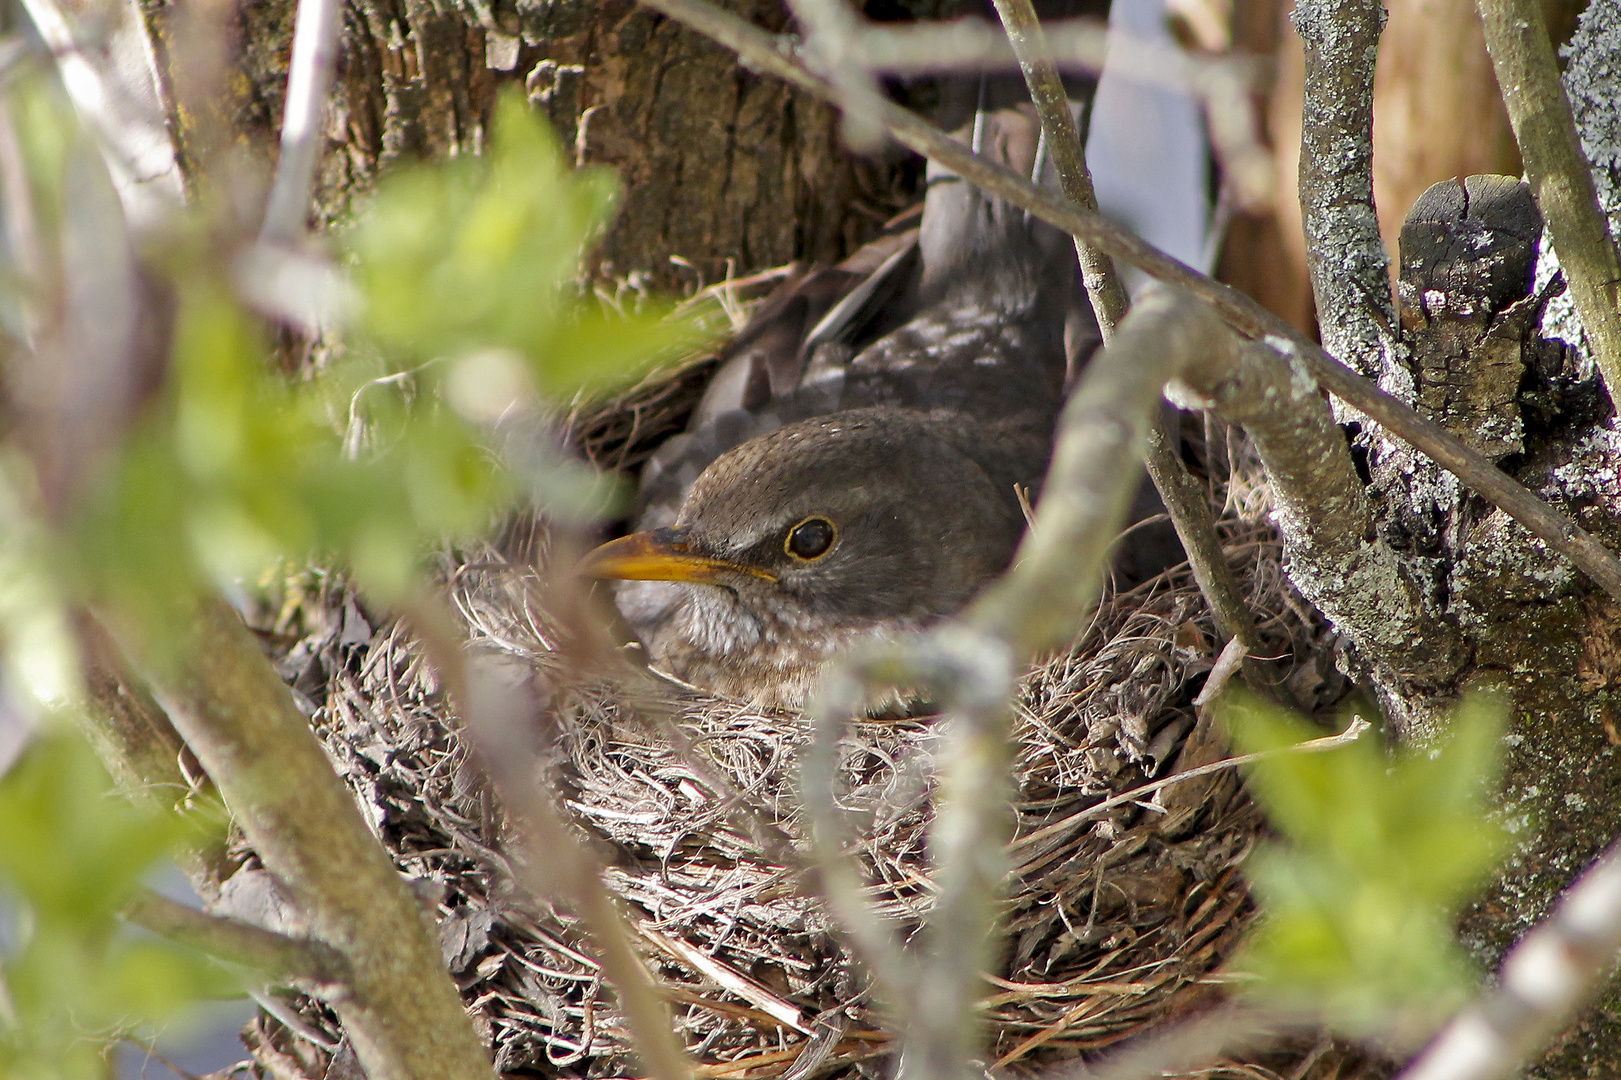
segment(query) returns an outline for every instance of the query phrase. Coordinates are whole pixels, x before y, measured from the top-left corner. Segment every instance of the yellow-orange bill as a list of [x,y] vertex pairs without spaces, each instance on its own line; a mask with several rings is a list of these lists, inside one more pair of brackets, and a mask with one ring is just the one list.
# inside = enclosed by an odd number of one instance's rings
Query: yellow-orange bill
[[605,579],[675,581],[714,583],[723,581],[727,576],[742,573],[774,581],[775,576],[765,571],[724,560],[693,553],[677,531],[667,529],[632,534],[603,544],[586,555],[575,569],[581,575]]

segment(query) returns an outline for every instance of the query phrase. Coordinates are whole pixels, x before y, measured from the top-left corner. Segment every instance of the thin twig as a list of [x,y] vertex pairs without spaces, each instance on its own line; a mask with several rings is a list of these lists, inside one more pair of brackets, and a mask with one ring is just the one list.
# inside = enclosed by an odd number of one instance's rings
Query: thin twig
[[1151,428],[1144,463],[1187,555],[1194,578],[1213,615],[1218,633],[1225,639],[1239,641],[1248,653],[1261,649],[1254,616],[1248,606],[1221,543],[1204,489],[1190,474],[1173,447],[1163,423]]
[[55,0],[22,0],[31,20],[56,60],[57,70],[79,117],[97,141],[130,225],[138,232],[147,231],[183,205],[184,194],[175,152],[167,131],[139,122],[122,96],[129,88],[109,86],[108,71],[91,60],[104,50],[84,48],[80,28],[71,12]]
[[[804,758],[801,787],[829,902],[910,1037],[902,1072],[949,1079],[967,1075],[974,1028],[964,1020],[977,997],[980,963],[991,939],[996,891],[1005,874],[1004,821],[1008,712],[1014,670],[1034,651],[1070,637],[1097,598],[1105,554],[1125,515],[1135,483],[1142,442],[1165,381],[1198,344],[1185,302],[1157,288],[1140,300],[1109,345],[1091,362],[1064,410],[1054,461],[1036,517],[1010,573],[962,617],[916,639],[867,646],[834,667],[812,704],[813,738]],[[928,930],[934,949],[921,965],[895,943],[889,930],[865,902],[858,877],[844,850],[841,815],[834,799],[838,737],[874,687],[924,687],[942,707],[953,730],[930,842],[939,896]]]
[[1621,845],[1613,844],[1567,891],[1552,914],[1521,938],[1502,963],[1498,984],[1460,1012],[1402,1074],[1398,1080],[1487,1080],[1519,1074],[1520,1066],[1594,993],[1602,975],[1614,967],[1621,942]]
[[123,916],[131,922],[175,942],[230,962],[254,968],[264,973],[272,982],[341,985],[350,978],[350,967],[337,951],[318,941],[294,938],[228,917],[211,914],[177,902],[150,890],[143,890],[124,908]]
[[259,238],[263,245],[286,246],[297,240],[304,232],[316,169],[323,140],[321,123],[332,78],[342,17],[342,4],[337,0],[298,0],[280,140],[280,158]]
[[1272,756],[1290,753],[1315,753],[1336,749],[1356,741],[1371,725],[1359,716],[1353,715],[1344,730],[1337,734],[1307,741],[1293,746],[1232,757],[1174,774],[1111,797],[1014,840],[1010,846],[1016,850],[1069,830],[1086,821],[1100,816],[1117,807],[1134,803],[1170,786],[1227,769],[1249,765]]
[[1144,442],[1167,380],[1207,346],[1208,329],[1213,320],[1200,306],[1162,286],[1155,286],[1139,299],[1114,340],[1092,359],[1064,409],[1054,455],[1034,524],[1019,548],[1013,570],[988,589],[969,610],[965,620],[995,640],[1010,643],[1019,657],[1068,642],[1098,597],[1104,553],[1118,531],[1138,477]]
[[881,99],[879,88],[870,71],[851,54],[861,32],[858,17],[844,0],[789,0],[790,6],[805,31],[804,57],[811,69],[821,74],[838,95],[843,118],[843,135],[850,147],[860,153],[875,150],[882,141],[882,128],[872,117],[872,106]]
[[1621,388],[1621,266],[1581,143],[1540,6],[1533,0],[1477,0],[1484,24],[1486,42],[1530,182],[1537,197],[1596,364],[1613,400]]
[[[1299,359],[1323,388],[1362,411],[1392,434],[1411,443],[1554,550],[1570,559],[1608,593],[1621,600],[1621,562],[1592,536],[1441,427],[1357,376],[1287,323],[1249,297],[1202,274],[1100,216],[1089,214],[973,152],[921,119],[886,100],[876,114],[897,142],[938,161],[970,182],[1076,236],[1086,239],[1151,276],[1180,286],[1210,305],[1232,326],[1249,337],[1271,339],[1279,350]],[[751,66],[783,79],[823,99],[834,99],[825,84],[777,47],[777,38],[702,0],[642,0],[648,5],[736,51]]]
[[[1194,488],[1160,423],[1151,428],[1144,461],[1186,552],[1197,581],[1217,619],[1218,628],[1224,636],[1242,635],[1247,648],[1257,649],[1253,618],[1245,607],[1235,578],[1224,556],[1205,494]],[[1019,62],[1043,129],[1063,193],[1078,207],[1092,213],[1098,213],[1096,195],[1065,88],[1051,59],[1040,22],[1030,0],[994,0]],[[1109,255],[1076,237],[1075,246],[1083,280],[1105,344],[1112,339],[1130,301]]]
[[[1075,205],[1093,214],[1099,212],[1096,196],[1066,89],[1051,59],[1039,19],[1030,0],[995,0],[995,5],[1019,63],[1042,126],[1063,193]],[[1084,283],[1106,345],[1110,341],[1130,302],[1108,255],[1077,236],[1075,245]]]

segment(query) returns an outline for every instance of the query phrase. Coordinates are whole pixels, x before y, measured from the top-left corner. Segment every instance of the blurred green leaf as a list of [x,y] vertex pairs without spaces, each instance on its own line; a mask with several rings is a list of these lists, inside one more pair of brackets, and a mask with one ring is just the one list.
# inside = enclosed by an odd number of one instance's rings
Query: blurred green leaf
[[68,732],[55,730],[39,735],[0,783],[0,891],[14,911],[18,941],[0,962],[12,1025],[0,1018],[0,1075],[71,1079],[103,1076],[102,1050],[122,1032],[179,1021],[201,999],[241,992],[238,981],[207,959],[134,932],[116,917],[142,880],[191,828],[177,816],[133,803],[118,794],[86,743]]
[[595,300],[575,297],[582,253],[608,223],[618,189],[616,178],[603,169],[569,170],[554,132],[527,104],[521,91],[512,90],[498,100],[491,151],[484,156],[400,171],[381,182],[372,205],[348,237],[357,276],[367,301],[364,330],[390,354],[414,364],[491,349],[504,350],[531,365],[536,386],[551,394],[644,371],[651,361],[694,340],[692,327],[668,320],[669,309],[652,305],[638,313],[607,312]]
[[[537,457],[504,463],[491,448],[493,426],[510,419],[539,425],[544,395],[564,395],[636,375],[694,340],[693,325],[655,309],[622,315],[577,289],[581,252],[608,222],[615,188],[606,172],[569,170],[549,129],[516,92],[500,101],[488,155],[405,169],[385,179],[349,237],[367,315],[350,357],[307,384],[293,386],[271,368],[267,336],[203,259],[177,261],[177,313],[169,388],[84,508],[68,571],[161,642],[166,608],[198,587],[259,579],[268,562],[313,558],[350,566],[362,586],[387,601],[411,589],[425,549],[475,533],[524,494],[545,493],[580,504],[555,508],[575,517],[608,501],[573,478],[553,485],[511,470],[534,468]],[[334,417],[362,437],[346,448]]]
[[[1265,845],[1253,855],[1247,868],[1264,916],[1233,967],[1259,976],[1254,993],[1289,1008],[1316,1007],[1350,1034],[1423,1032],[1444,1017],[1472,991],[1475,976],[1452,928],[1455,913],[1501,856],[1506,837],[1486,816],[1486,796],[1497,779],[1504,720],[1503,709],[1491,698],[1473,696],[1457,709],[1445,740],[1433,747],[1406,750],[1392,757],[1371,736],[1326,753],[1271,753],[1250,767],[1250,787],[1285,840]],[[1241,752],[1282,751],[1321,734],[1302,721],[1256,700],[1234,696],[1224,707],[1223,718]]]

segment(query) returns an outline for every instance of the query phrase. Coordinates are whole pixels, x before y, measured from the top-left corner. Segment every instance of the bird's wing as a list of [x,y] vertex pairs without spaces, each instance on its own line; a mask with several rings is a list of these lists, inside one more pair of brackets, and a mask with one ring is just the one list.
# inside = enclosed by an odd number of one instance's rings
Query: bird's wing
[[[1072,352],[1089,352],[1097,337],[1068,237],[930,164],[928,190],[916,229],[893,230],[836,268],[797,274],[762,304],[731,347],[686,432],[661,447],[644,468],[637,517],[640,529],[671,523],[686,492],[710,462],[726,450],[795,421],[844,410],[879,405],[958,414],[1005,428],[1010,418],[1044,438],[1056,417]],[[963,138],[977,138],[980,151],[1028,173],[1036,156],[1038,127],[1027,107],[980,115]],[[1021,469],[1024,484],[1038,483],[1046,461],[1044,452]],[[1075,334],[1071,322],[1094,328]]]

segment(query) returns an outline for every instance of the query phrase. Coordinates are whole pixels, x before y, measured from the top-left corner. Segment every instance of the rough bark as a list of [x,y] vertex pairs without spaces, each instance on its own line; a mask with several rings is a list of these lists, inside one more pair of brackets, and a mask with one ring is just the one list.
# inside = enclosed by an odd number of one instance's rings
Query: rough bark
[[[834,111],[739,67],[730,54],[629,0],[434,4],[418,0],[359,0],[347,6],[338,75],[327,117],[328,146],[320,168],[314,219],[323,226],[342,221],[383,170],[397,162],[479,152],[495,96],[502,85],[522,82],[580,163],[611,166],[625,185],[619,216],[596,253],[595,273],[675,291],[799,258],[833,261],[866,239],[904,200],[911,171],[894,160],[855,160],[840,148]],[[237,57],[225,107],[232,131],[264,162],[271,160],[281,115],[294,5],[290,0],[245,0],[237,10]],[[788,28],[783,5],[773,0],[743,0],[733,8],[759,24],[778,31]],[[173,37],[173,9],[151,5],[147,11],[160,43]]]

